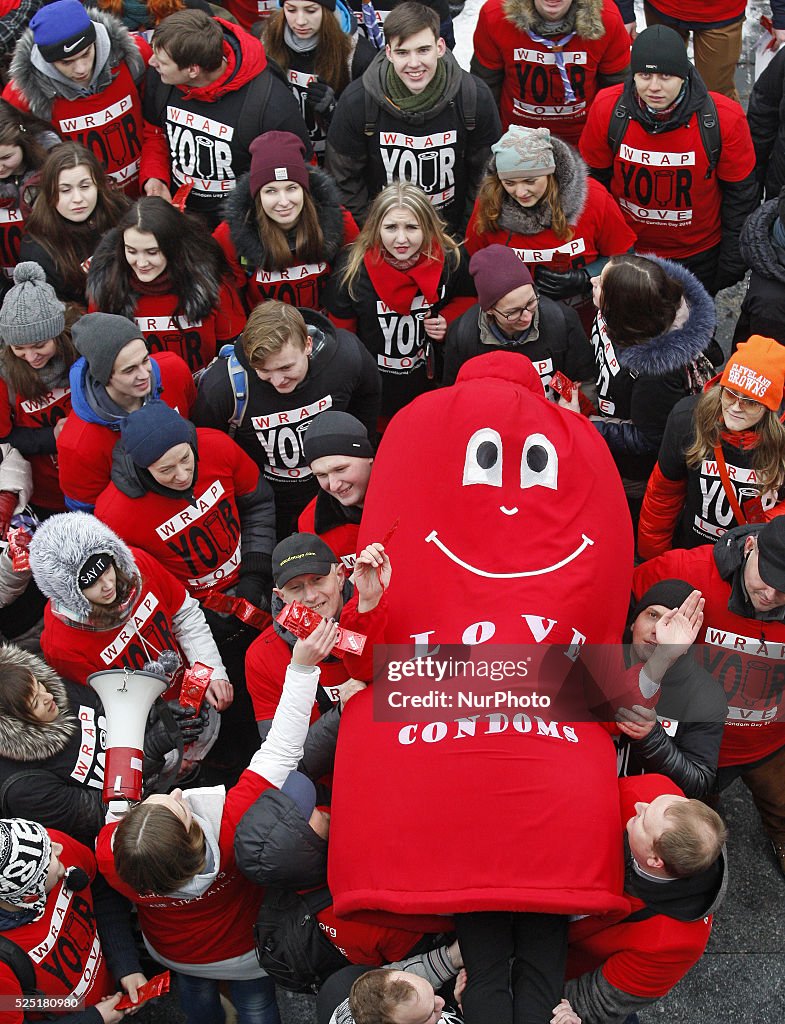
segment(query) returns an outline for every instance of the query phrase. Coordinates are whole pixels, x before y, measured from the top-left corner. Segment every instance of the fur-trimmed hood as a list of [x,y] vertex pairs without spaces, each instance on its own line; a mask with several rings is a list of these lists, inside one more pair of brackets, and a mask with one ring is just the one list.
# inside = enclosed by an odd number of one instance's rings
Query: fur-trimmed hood
[[[102,311],[114,313],[133,320],[140,296],[129,288],[121,308],[111,309],[104,303],[103,298],[109,272],[115,261],[115,253],[120,232],[120,228],[113,228],[104,235],[99,243],[91,260],[87,278],[86,291],[92,302]],[[190,277],[188,285],[188,292],[178,299],[185,319],[192,323],[205,319],[211,315],[218,305],[219,300],[220,282],[217,275],[209,275],[209,288]]]
[[748,217],[740,233],[739,244],[741,256],[748,267],[764,278],[781,283],[785,283],[785,265],[780,260],[779,253],[785,260],[785,252],[774,246],[771,235],[772,227],[778,215],[779,198],[775,198],[764,203]]
[[687,308],[685,322],[646,342],[629,347],[615,346],[616,355],[621,365],[633,374],[659,377],[664,376],[686,366],[704,352],[712,339],[716,325],[716,312],[714,302],[694,275],[678,263],[649,254],[645,257],[661,265],[667,274],[682,284]]
[[[575,224],[585,208],[588,192],[588,172],[586,164],[575,149],[557,137],[551,136],[555,166],[554,174],[558,187],[563,211],[569,224]],[[551,210],[547,203],[541,201],[531,208],[522,207],[512,196],[505,194],[498,222],[499,228],[521,235],[534,235],[552,227]],[[487,173],[496,174],[495,155],[489,161]]]
[[37,530],[30,545],[30,564],[34,579],[42,593],[54,603],[59,613],[75,620],[85,620],[91,612],[90,603],[78,587],[78,573],[88,558],[101,553],[109,553],[121,571],[131,578],[139,575],[131,550],[111,529],[93,515],[81,512],[71,512],[51,516]]
[[[250,176],[247,172],[238,181],[225,203],[226,217],[232,241],[239,259],[253,269],[274,269],[267,264],[268,255],[262,244],[256,224],[254,197],[250,190]],[[344,223],[340,197],[337,186],[331,176],[319,168],[308,167],[310,192],[324,236],[323,261],[331,264],[344,244]]]
[[[578,36],[587,40],[601,39],[605,34],[605,28],[602,19],[603,0],[574,0],[568,16],[574,9],[575,29]],[[539,34],[546,23],[536,10],[534,0],[504,0],[503,5],[504,14],[520,31],[527,32],[530,28]]]
[[45,687],[56,701],[59,711],[57,718],[51,723],[25,721],[6,715],[0,716],[0,756],[19,762],[34,762],[45,761],[62,751],[77,731],[78,723],[71,708],[65,684],[43,659],[12,645],[2,645],[0,649],[0,675],[10,666],[26,669]]
[[[54,99],[65,95],[64,89],[57,80],[35,66],[34,58],[39,52],[34,40],[32,30],[27,29],[17,43],[10,69],[10,77],[27,100],[32,113],[49,122]],[[116,67],[122,62],[126,63],[135,82],[139,82],[144,74],[145,66],[141,53],[123,23],[109,13],[89,8],[90,20],[104,27],[108,36],[109,50],[97,84],[99,91],[110,84]]]

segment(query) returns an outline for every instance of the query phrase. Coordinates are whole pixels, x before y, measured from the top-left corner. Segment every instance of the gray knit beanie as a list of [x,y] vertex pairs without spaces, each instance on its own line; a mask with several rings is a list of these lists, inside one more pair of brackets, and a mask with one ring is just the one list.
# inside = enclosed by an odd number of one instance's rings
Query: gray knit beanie
[[6,293],[0,312],[0,337],[5,344],[15,346],[33,345],[56,338],[65,330],[65,306],[57,297],[53,288],[47,283],[44,269],[36,262],[28,261],[17,264],[13,274],[14,286]]
[[499,176],[522,178],[532,178],[550,174],[555,171],[555,161],[550,131],[546,128],[534,129],[512,124],[509,129],[490,149],[496,158],[496,171]]
[[143,338],[142,333],[134,322],[123,316],[99,312],[86,314],[77,321],[72,329],[72,338],[77,351],[86,359],[91,376],[105,386],[112,376],[115,361],[121,350],[132,341]]

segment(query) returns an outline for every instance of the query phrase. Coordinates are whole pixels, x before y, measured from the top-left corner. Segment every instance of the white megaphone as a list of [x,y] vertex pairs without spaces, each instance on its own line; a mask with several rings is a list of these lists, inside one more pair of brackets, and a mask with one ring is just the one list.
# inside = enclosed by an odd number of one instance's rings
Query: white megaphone
[[169,682],[159,675],[147,671],[118,668],[93,673],[88,678],[88,683],[99,695],[103,704],[107,726],[103,798],[113,811],[112,801],[123,801],[122,811],[127,809],[126,801],[140,801],[142,794],[143,746],[146,725],[149,713],[155,701],[167,688]]

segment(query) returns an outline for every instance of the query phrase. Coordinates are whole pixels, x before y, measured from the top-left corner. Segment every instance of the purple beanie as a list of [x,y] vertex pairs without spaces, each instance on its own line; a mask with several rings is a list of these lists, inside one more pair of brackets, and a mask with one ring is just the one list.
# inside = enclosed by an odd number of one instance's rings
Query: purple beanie
[[469,268],[474,280],[478,298],[482,310],[486,311],[493,307],[499,299],[520,287],[533,284],[531,275],[525,264],[521,261],[513,250],[501,244],[493,244],[476,252],[471,258]]
[[249,182],[251,195],[256,196],[263,186],[273,181],[293,181],[299,184],[306,190],[310,189],[309,173],[305,160],[305,143],[297,136],[290,132],[280,131],[272,131],[263,134],[254,139],[249,148],[251,159]]

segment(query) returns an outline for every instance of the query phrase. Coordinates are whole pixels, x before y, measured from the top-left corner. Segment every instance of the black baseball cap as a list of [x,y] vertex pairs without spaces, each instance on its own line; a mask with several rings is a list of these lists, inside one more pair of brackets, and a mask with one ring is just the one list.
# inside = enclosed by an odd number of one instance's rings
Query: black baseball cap
[[765,584],[781,592],[785,592],[785,517],[776,517],[764,526],[757,535],[758,561],[758,573]]
[[308,533],[296,533],[278,543],[272,553],[272,570],[276,588],[282,587],[296,576],[307,574],[325,575],[329,573],[333,565],[338,564],[338,558],[325,542],[315,535]]

